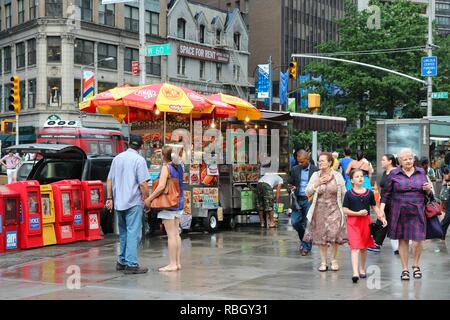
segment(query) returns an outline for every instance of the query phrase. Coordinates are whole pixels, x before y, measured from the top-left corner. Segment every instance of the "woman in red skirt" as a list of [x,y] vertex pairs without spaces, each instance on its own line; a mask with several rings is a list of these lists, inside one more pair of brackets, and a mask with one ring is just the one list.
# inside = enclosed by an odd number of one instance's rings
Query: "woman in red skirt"
[[371,222],[370,215],[370,206],[376,213],[378,218],[386,228],[387,222],[384,216],[380,215],[375,199],[373,191],[363,188],[364,179],[364,175],[363,171],[359,169],[355,169],[350,172],[350,178],[353,188],[346,193],[344,198],[343,207],[344,214],[347,216],[347,229],[349,244],[351,251],[353,274],[352,279],[353,283],[357,283],[360,278],[366,278],[366,267],[367,249],[374,246],[374,242],[371,236],[369,226]]

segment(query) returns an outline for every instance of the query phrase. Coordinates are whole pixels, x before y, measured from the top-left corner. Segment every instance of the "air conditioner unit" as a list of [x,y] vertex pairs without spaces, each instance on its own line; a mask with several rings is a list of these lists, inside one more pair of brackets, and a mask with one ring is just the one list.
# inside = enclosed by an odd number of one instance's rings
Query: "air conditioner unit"
[[81,125],[79,121],[71,120],[47,120],[45,124],[44,123],[44,127],[81,127]]

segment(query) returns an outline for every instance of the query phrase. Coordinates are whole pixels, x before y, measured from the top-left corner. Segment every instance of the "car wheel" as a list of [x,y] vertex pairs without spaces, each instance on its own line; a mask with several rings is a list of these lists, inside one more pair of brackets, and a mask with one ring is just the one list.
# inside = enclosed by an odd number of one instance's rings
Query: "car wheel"
[[209,211],[208,213],[208,217],[204,218],[203,219],[204,228],[209,232],[212,233],[216,232],[218,229],[218,223],[217,212],[215,211]]

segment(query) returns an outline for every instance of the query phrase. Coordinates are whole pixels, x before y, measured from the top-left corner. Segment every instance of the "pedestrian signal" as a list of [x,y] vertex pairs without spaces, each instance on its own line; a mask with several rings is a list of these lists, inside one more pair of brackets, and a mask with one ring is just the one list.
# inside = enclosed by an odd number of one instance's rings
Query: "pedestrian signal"
[[297,79],[297,62],[293,60],[293,61],[290,62],[289,67],[289,78],[295,80]]
[[9,105],[9,111],[14,111],[16,115],[20,115],[20,80],[19,76],[16,75],[11,77],[10,82],[11,80],[11,89],[9,99],[10,104]]

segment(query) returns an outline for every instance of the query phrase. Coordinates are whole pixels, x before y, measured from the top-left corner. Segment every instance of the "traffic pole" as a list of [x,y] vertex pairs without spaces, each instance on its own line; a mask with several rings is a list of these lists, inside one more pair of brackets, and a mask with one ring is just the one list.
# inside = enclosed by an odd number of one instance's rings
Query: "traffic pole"
[[145,85],[146,79],[146,64],[145,57],[146,51],[145,53],[146,48],[145,47],[146,43],[145,32],[145,5],[144,0],[139,0],[139,39],[140,43],[139,50],[140,79],[139,84],[141,85]]
[[[433,31],[432,26],[434,11],[434,0],[428,0],[428,42],[427,46],[428,56],[430,57],[432,56],[433,36]],[[433,82],[432,81],[432,77],[428,76],[427,79],[427,117],[431,117],[432,115],[432,86]]]
[[20,144],[19,143],[19,114],[16,113],[15,118],[16,116],[16,145]]

